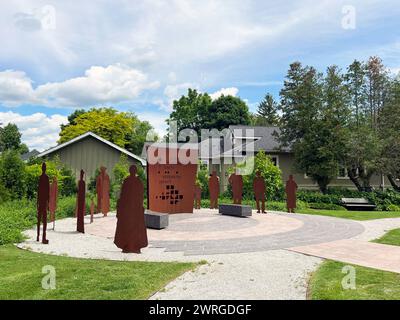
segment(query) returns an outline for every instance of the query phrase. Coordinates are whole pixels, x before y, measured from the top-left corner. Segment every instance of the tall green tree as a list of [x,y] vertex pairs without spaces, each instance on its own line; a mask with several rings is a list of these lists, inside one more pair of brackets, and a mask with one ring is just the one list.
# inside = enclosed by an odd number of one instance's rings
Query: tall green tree
[[279,118],[278,111],[279,106],[272,95],[268,93],[260,103],[257,109],[257,113],[255,117],[255,125],[264,126],[278,126],[279,122]]
[[389,80],[387,72],[380,58],[376,57],[371,57],[366,64],[356,60],[349,66],[345,77],[348,88],[351,101],[350,105],[352,112],[352,116],[349,123],[350,132],[348,142],[348,154],[346,160],[348,176],[357,188],[361,191],[372,191],[370,179],[376,173],[378,173],[381,166],[379,156],[381,154],[382,144],[378,132],[377,133],[379,115],[384,105],[386,99]]
[[208,113],[212,103],[211,97],[206,93],[199,93],[197,90],[189,88],[187,95],[183,95],[180,99],[173,101],[173,109],[167,121],[168,125],[172,121],[176,121],[178,132],[184,129],[190,129],[194,130],[199,134],[204,127],[206,122],[210,115]]
[[379,116],[379,133],[382,145],[382,153],[380,156],[380,161],[382,172],[386,174],[393,189],[400,192],[400,183],[396,182],[400,180],[400,79],[395,79],[390,87],[387,102],[382,109]]
[[75,120],[80,116],[86,113],[87,111],[84,109],[76,109],[74,112],[67,117],[68,121],[68,124],[62,124],[61,126],[61,130],[63,130],[66,126],[71,125],[76,125],[76,124]]
[[339,169],[339,164],[344,161],[346,153],[346,143],[347,135],[346,122],[349,114],[347,89],[345,85],[343,76],[338,68],[334,66],[328,68],[325,78],[312,67],[304,67],[298,62],[291,65],[281,93],[282,124],[280,138],[283,145],[290,145],[293,149],[295,160],[295,167],[299,172],[304,172],[316,182],[322,192],[326,192],[328,184],[337,176]]
[[229,127],[231,125],[250,125],[250,113],[248,107],[244,101],[238,97],[228,96],[223,95],[212,102],[208,112],[208,116],[205,122],[205,129],[215,129],[222,130]]
[[61,128],[59,143],[63,143],[72,139],[89,131],[94,133],[109,141],[114,143],[135,153],[140,154],[142,150],[148,131],[152,129],[151,125],[147,122],[143,122],[138,119],[137,116],[129,112],[120,112],[112,108],[92,108],[91,110],[82,113],[81,111],[75,112],[70,118],[70,122]]
[[0,130],[0,151],[9,150],[19,150],[21,146],[21,134],[18,129],[17,125],[10,123]]
[[283,87],[280,93],[281,100],[280,107],[282,112],[281,123],[281,132],[280,139],[283,145],[290,145],[297,142],[302,139],[309,129],[310,124],[320,116],[319,114],[322,107],[322,76],[314,67],[303,67],[300,62],[295,62],[290,65]]
[[246,104],[243,100],[237,97],[223,95],[217,99],[213,101],[207,93],[202,94],[193,89],[189,89],[187,96],[182,96],[180,99],[173,102],[173,109],[167,122],[176,121],[178,132],[184,129],[191,129],[195,131],[200,138],[201,129],[216,129],[221,130],[229,127],[229,125],[246,125],[250,124],[250,113]]
[[369,118],[373,129],[377,129],[378,125],[378,118],[381,111],[385,103],[388,92],[389,86],[389,79],[388,72],[382,61],[379,57],[374,56],[370,57],[367,63],[366,68],[367,90]]

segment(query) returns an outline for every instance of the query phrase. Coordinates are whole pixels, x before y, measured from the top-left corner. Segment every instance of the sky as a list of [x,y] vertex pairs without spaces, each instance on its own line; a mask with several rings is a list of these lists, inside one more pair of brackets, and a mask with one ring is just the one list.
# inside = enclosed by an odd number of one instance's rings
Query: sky
[[214,99],[222,94],[242,97],[253,113],[266,93],[272,93],[277,99],[290,63],[297,61],[314,66],[321,71],[334,64],[344,69],[355,59],[364,60],[373,55],[378,55],[393,73],[400,71],[400,4],[398,0],[325,0],[319,1],[299,0],[295,1],[245,0],[119,0],[67,1],[16,0],[0,2],[0,122],[4,125],[11,122],[17,124],[22,134],[22,140],[31,149],[44,150],[56,145],[61,124],[66,123],[68,115],[78,108],[110,106],[122,111],[133,111],[140,119],[149,121],[162,136],[166,128],[165,120],[171,111],[172,101],[186,93],[189,87],[211,94]]

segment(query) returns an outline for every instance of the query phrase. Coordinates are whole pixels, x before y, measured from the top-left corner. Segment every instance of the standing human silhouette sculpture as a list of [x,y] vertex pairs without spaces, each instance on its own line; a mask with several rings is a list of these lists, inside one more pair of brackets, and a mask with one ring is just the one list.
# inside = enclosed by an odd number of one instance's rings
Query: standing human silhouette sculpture
[[84,172],[82,169],[80,172],[80,179],[78,183],[77,207],[77,232],[84,233],[84,220],[86,203],[85,196],[86,191],[86,187],[84,179]]
[[217,209],[218,207],[219,187],[219,178],[216,173],[216,171],[213,171],[210,177],[208,182],[210,198],[210,209]]
[[54,223],[53,224],[53,231],[55,228],[55,213],[57,209],[58,189],[58,184],[57,177],[54,177],[52,182],[50,185],[50,195],[49,204],[50,218],[50,222]]
[[194,189],[194,208],[197,209],[201,209],[201,195],[202,191],[200,185],[196,183]]
[[47,216],[49,208],[50,193],[50,189],[49,178],[46,174],[46,165],[44,162],[42,165],[42,173],[39,179],[37,197],[37,242],[40,238],[40,229],[41,221],[43,225],[42,240],[42,244],[48,244],[49,242],[46,237],[47,225]]
[[257,171],[255,177],[253,181],[253,188],[256,204],[257,209],[257,213],[261,213],[259,212],[266,213],[265,208],[265,194],[266,190],[265,181],[263,177],[261,175],[260,171]]
[[242,176],[235,173],[233,173],[229,178],[229,182],[232,188],[233,197],[233,201],[235,205],[236,204],[240,205],[242,201],[243,183],[243,181]]
[[296,194],[298,187],[293,177],[293,175],[291,175],[290,174],[289,179],[286,183],[286,187],[285,189],[287,197],[287,209],[289,213],[294,213],[294,211],[296,208],[296,198],[297,198]]
[[96,186],[97,204],[97,208],[96,213],[101,213],[102,211],[102,204],[103,190],[102,175],[100,171],[96,179]]
[[102,179],[101,177],[102,183],[101,181],[102,187],[102,192],[101,209],[102,214],[103,212],[104,217],[106,217],[110,210],[110,193],[109,195],[110,189],[110,179],[105,167],[101,167],[101,173]]
[[147,230],[145,224],[144,209],[143,205],[144,195],[144,189],[143,184],[136,174],[138,169],[133,164],[130,168],[130,176],[125,179],[122,185],[120,196],[117,203],[117,224],[114,242],[117,247],[121,249],[125,253],[140,253],[141,249],[148,246]]

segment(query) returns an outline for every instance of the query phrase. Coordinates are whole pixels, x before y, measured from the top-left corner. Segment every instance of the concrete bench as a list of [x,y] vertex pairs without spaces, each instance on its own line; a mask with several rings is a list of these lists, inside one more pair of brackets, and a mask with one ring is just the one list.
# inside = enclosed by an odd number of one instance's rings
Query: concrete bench
[[223,205],[219,205],[219,213],[222,215],[226,215],[240,217],[247,217],[252,216],[252,208],[249,206],[243,205],[225,204],[221,204]]
[[169,223],[169,215],[164,213],[159,213],[147,210],[145,212],[145,223],[147,228],[160,230],[165,228],[168,227]]
[[351,211],[355,211],[359,210],[360,211],[372,211],[376,208],[376,204],[371,204],[367,199],[363,198],[342,198],[341,201],[342,206]]

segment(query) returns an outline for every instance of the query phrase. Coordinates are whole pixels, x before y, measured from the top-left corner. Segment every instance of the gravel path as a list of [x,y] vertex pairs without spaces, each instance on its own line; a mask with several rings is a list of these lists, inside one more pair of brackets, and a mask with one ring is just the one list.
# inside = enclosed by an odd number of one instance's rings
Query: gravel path
[[307,283],[311,273],[315,270],[322,261],[322,259],[282,250],[272,250],[264,252],[231,254],[226,254],[215,256],[203,256],[212,263],[198,267],[194,272],[188,272],[176,279],[149,299],[158,300],[167,299],[174,300],[186,300],[221,299],[244,300],[248,299],[263,300],[306,300]]
[[352,238],[356,240],[369,241],[377,239],[381,237],[389,231],[393,229],[400,228],[400,218],[387,218],[383,219],[380,219],[364,221],[359,222],[364,228],[366,231]]

